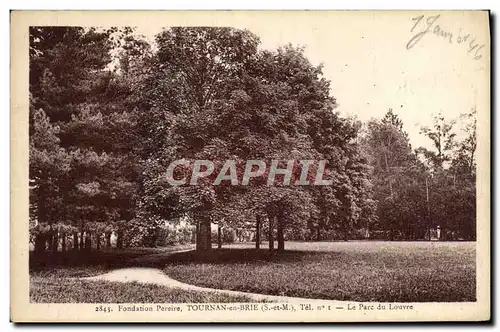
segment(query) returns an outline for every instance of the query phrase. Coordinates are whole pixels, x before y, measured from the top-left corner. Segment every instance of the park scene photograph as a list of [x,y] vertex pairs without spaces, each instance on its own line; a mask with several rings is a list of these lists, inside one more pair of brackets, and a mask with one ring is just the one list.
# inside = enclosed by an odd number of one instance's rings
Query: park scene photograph
[[477,114],[488,111],[477,102],[477,87],[472,79],[484,48],[477,47],[471,52],[443,42],[442,36],[425,32],[424,22],[446,25],[446,14],[432,20],[411,12],[399,28],[380,26],[380,30],[352,23],[349,35],[341,17],[331,29],[277,29],[222,26],[169,26],[168,22],[157,26],[29,26],[29,160],[29,295],[31,303],[116,303],[124,304],[282,302],[303,300],[401,303],[428,302],[476,302],[476,206]]

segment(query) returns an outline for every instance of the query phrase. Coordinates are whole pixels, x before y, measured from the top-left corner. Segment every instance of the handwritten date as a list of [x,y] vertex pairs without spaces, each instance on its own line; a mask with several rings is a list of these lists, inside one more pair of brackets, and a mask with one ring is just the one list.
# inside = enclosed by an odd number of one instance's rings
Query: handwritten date
[[418,32],[412,36],[405,46],[408,51],[421,41],[423,37],[429,34],[432,34],[441,38],[450,44],[454,44],[454,43],[467,45],[468,54],[473,54],[473,59],[478,60],[482,58],[482,51],[485,46],[484,44],[481,45],[476,42],[476,37],[468,33],[464,35],[462,33],[455,35],[438,24],[441,14],[430,16],[420,15],[411,19],[415,22],[410,32]]

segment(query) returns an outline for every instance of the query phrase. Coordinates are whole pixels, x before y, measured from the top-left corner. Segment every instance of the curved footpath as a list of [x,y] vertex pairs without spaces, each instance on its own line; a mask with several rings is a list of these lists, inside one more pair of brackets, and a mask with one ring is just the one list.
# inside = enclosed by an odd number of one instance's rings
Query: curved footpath
[[[217,293],[235,296],[243,296],[255,301],[282,302],[292,303],[317,302],[333,304],[337,304],[340,306],[344,305],[349,301],[343,301],[316,299],[299,298],[297,297],[277,296],[227,290],[202,287],[184,283],[171,278],[165,274],[160,269],[141,267],[126,268],[118,269],[101,275],[90,277],[82,277],[77,279],[82,280],[120,282],[134,282],[150,284],[193,291]],[[147,260],[152,260],[160,257],[164,257],[165,253],[161,253],[144,256],[136,259]],[[192,249],[167,253],[169,255],[174,253],[190,251]]]
[[235,296],[244,296],[254,301],[285,302],[290,303],[294,302],[298,303],[311,302],[319,302],[333,304],[345,305],[346,301],[339,301],[316,299],[310,299],[293,297],[277,296],[244,292],[202,287],[184,283],[171,278],[158,269],[137,267],[138,268],[126,268],[114,270],[102,275],[91,277],[77,278],[83,280],[119,282],[134,282],[150,284],[192,291],[207,292],[217,293]]

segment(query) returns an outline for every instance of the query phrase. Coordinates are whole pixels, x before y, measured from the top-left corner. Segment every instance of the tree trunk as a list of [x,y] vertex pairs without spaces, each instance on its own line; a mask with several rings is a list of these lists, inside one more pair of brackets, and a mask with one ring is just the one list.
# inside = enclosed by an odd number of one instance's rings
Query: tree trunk
[[78,233],[74,232],[76,233],[73,233],[73,249],[74,251],[78,251],[79,247],[79,242]]
[[112,233],[111,232],[107,232],[109,233],[106,233],[106,246],[107,248],[111,248],[111,237]]
[[256,217],[256,228],[255,243],[256,249],[260,249],[260,241],[261,223],[261,218],[260,214],[257,214]]
[[49,234],[46,237],[46,246],[49,251],[52,251],[53,249],[53,236],[52,229]]
[[123,230],[119,229],[117,232],[117,242],[116,246],[118,249],[122,249],[123,247]]
[[91,250],[91,234],[90,232],[86,232],[85,243],[85,250],[86,252],[90,252]]
[[196,249],[197,251],[201,251],[202,250],[200,244],[200,223],[199,219],[196,219],[195,223],[196,225]]
[[217,238],[218,242],[218,248],[221,249],[222,247],[222,228],[220,224],[218,224],[218,240]]
[[52,238],[52,249],[53,253],[57,253],[58,252],[59,240],[58,234],[56,230]]
[[427,231],[429,235],[428,237],[428,241],[432,240],[431,239],[431,235],[430,231],[431,227],[430,228],[431,221],[431,217],[429,201],[429,185],[427,176],[425,180],[426,188],[426,210],[427,218],[426,222],[427,226]]
[[157,241],[158,237],[158,232],[155,230],[153,230],[153,234],[151,235],[150,240],[148,244],[149,247],[151,248],[155,248],[156,246]]
[[210,218],[206,217],[201,217],[200,223],[199,226],[199,247],[197,244],[197,250],[198,250],[205,253],[210,251],[211,249],[211,223]]
[[101,234],[100,233],[96,233],[95,238],[96,243],[96,247],[97,251],[100,251],[100,246],[101,248],[100,242],[100,238]]
[[64,252],[66,251],[66,234],[64,233],[63,232],[61,236],[62,238],[62,242],[61,251]]
[[316,230],[316,241],[320,241],[321,239],[321,231],[320,226],[318,223]]
[[[42,182],[39,186],[39,192],[37,202],[37,217],[38,223],[40,227],[45,226],[49,218],[48,210],[46,205],[47,201],[47,197],[46,190],[47,186]],[[35,250],[36,256],[40,257],[45,255],[46,249],[46,243],[48,239],[48,233],[39,233],[35,238]]]
[[346,223],[344,223],[343,232],[343,239],[344,241],[348,241],[349,239],[349,229],[351,228],[348,228],[348,224]]
[[284,233],[284,224],[283,215],[281,214],[280,213],[277,219],[277,232],[278,248],[278,252],[280,253],[284,252],[285,248]]
[[45,246],[46,240],[45,235],[41,234],[37,234],[35,238],[35,246],[34,251],[35,249],[35,255],[38,257],[43,256],[45,253]]
[[81,232],[80,235],[80,248],[79,248],[82,253],[84,250],[85,241],[84,238],[85,233],[83,232]]
[[274,241],[273,234],[274,220],[274,216],[270,215],[268,216],[269,224],[268,232],[269,250],[271,253],[274,249]]

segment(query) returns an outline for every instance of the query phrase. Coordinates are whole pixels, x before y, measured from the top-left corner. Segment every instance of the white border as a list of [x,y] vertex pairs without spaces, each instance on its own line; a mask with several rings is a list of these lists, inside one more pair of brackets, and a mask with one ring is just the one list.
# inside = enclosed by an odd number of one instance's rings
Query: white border
[[[459,1],[452,2],[431,0],[409,1],[386,1],[382,4],[377,5],[369,1],[352,0],[330,4],[323,0],[295,1],[275,1],[255,0],[250,2],[222,1],[213,0],[209,2],[199,1],[179,1],[175,3],[168,3],[168,7],[160,8],[159,2],[150,0],[105,2],[97,0],[88,0],[81,3],[60,1],[2,1],[2,14],[1,35],[5,45],[0,52],[2,76],[2,86],[4,111],[0,113],[0,145],[4,160],[9,160],[10,153],[9,148],[10,134],[9,125],[10,121],[9,88],[9,64],[10,58],[9,37],[9,9],[149,9],[153,10],[158,9],[343,9],[347,8],[352,9],[492,9],[492,13],[498,12],[499,2],[491,0]],[[0,255],[4,269],[2,277],[2,302],[3,324],[2,329],[10,330],[15,328],[8,321],[9,299],[8,292],[10,288],[8,268],[4,268],[9,264],[9,229],[10,189],[9,182],[10,166],[9,162],[3,162],[0,178],[1,189],[0,210],[3,217],[3,230],[0,234],[4,246]],[[85,326],[97,332],[111,327],[97,326]],[[253,326],[253,328],[274,330],[278,326]],[[498,44],[498,33],[493,33],[492,45]],[[492,95],[499,95],[499,88],[495,84],[495,91],[492,91]],[[162,326],[157,328],[177,329],[177,326]],[[498,128],[500,123],[496,115],[494,125]],[[493,131],[494,146],[499,146]],[[405,326],[405,328],[412,329],[421,328],[418,326]],[[425,326],[426,329],[433,330],[439,327]],[[496,113],[496,107],[494,103],[492,112]],[[335,329],[343,329],[347,327],[336,326]],[[497,226],[494,236],[498,236],[498,228]],[[133,330],[138,330],[142,327],[134,326]],[[43,329],[52,329],[52,326],[47,326]],[[197,326],[204,329],[210,326]],[[498,21],[491,27],[496,28]],[[500,203],[498,197],[494,203]],[[494,71],[493,75],[497,74],[497,70]],[[300,329],[305,326],[296,326]],[[214,326],[210,328],[220,328]]]

